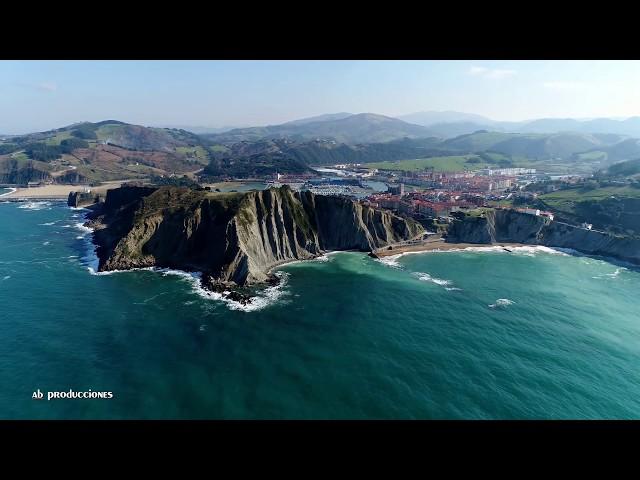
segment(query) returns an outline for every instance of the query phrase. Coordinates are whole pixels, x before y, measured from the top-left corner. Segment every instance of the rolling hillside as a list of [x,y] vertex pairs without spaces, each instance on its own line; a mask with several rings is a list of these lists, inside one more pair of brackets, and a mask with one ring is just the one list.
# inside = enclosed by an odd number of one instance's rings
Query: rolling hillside
[[463,123],[472,123],[478,125],[492,125],[496,123],[495,121],[483,116],[476,114],[452,111],[422,111],[396,117],[406,122],[424,126],[430,126],[438,124]]
[[57,183],[93,183],[101,181],[143,177],[151,175],[183,174],[200,170],[210,162],[210,152],[201,138],[193,133],[182,130],[142,127],[112,120],[95,123],[85,122],[54,130],[9,138],[0,143],[0,167],[5,183],[26,183],[30,181],[45,181]]
[[600,136],[587,134],[567,133],[562,133],[546,135],[540,134],[519,134],[496,132],[481,131],[472,134],[460,136],[443,142],[443,146],[452,150],[473,152],[488,151],[498,152],[511,156],[525,157],[533,160],[548,159],[556,159],[569,160],[576,154],[602,148],[609,148],[622,138],[617,136]]
[[54,130],[0,139],[0,174],[6,183],[25,183],[29,181],[43,181],[60,183],[95,182],[111,180],[192,174],[205,169],[209,175],[234,177],[270,175],[277,171],[284,173],[308,173],[310,166],[343,163],[370,163],[388,166],[395,162],[414,162],[406,166],[467,169],[485,165],[545,166],[560,172],[578,171],[586,173],[604,168],[615,162],[640,158],[640,141],[612,133],[510,133],[485,129],[448,138],[441,137],[476,126],[473,122],[437,124],[427,127],[380,115],[337,113],[293,121],[283,125],[238,129],[218,135],[199,135],[180,129],[152,128],[111,120],[94,123],[83,122]]
[[204,137],[212,142],[228,144],[243,141],[255,141],[265,139],[281,139],[286,138],[298,141],[305,141],[319,139],[332,140],[336,142],[349,144],[386,142],[403,138],[424,138],[434,136],[432,132],[425,127],[409,123],[393,118],[375,114],[363,113],[335,119],[334,115],[327,119],[308,121],[296,121],[281,125],[238,129],[218,135],[208,135]]
[[640,117],[632,117],[625,120],[616,120],[608,118],[601,118],[590,120],[562,119],[540,119],[528,122],[521,126],[518,131],[524,133],[548,133],[567,132],[590,133],[604,133],[636,137],[640,137]]

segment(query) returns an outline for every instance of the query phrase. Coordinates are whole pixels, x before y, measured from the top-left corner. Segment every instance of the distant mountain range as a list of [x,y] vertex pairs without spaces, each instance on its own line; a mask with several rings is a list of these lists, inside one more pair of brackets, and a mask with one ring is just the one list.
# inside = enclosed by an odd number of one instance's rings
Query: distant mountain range
[[238,128],[223,132],[207,132],[206,136],[211,140],[223,143],[233,143],[239,141],[253,141],[267,139],[287,138],[297,141],[317,139],[330,139],[342,143],[352,144],[389,141],[405,138],[420,138],[437,137],[446,139],[483,130],[508,133],[532,133],[551,134],[558,133],[611,134],[640,138],[640,117],[632,117],[624,120],[608,118],[584,119],[565,119],[551,118],[514,122],[496,121],[480,115],[451,111],[428,111],[403,115],[396,118],[370,113],[352,114],[345,112],[321,115],[287,122],[283,124],[258,127]]
[[565,132],[610,134],[640,137],[640,117],[632,117],[627,119],[601,118],[590,119],[548,118],[517,122],[496,121],[479,115],[450,111],[440,112],[431,111],[427,112],[419,112],[398,117],[403,120],[427,127],[434,133],[444,138],[448,138],[483,130],[516,133],[541,133],[548,134]]
[[407,160],[441,156],[482,155],[487,162],[491,159],[508,163],[539,162],[577,166],[586,171],[605,168],[616,162],[640,158],[640,116],[624,120],[604,119],[581,120],[571,119],[542,119],[519,123],[497,122],[487,125],[475,123],[479,116],[450,112],[427,112],[415,120],[427,122],[449,119],[458,121],[421,125],[386,116],[368,113],[354,114],[342,112],[297,120],[280,125],[233,129],[227,132],[198,135],[186,129],[148,127],[111,120],[94,123],[84,122],[49,131],[10,137],[0,141],[0,182],[5,183],[21,183],[34,180],[50,180],[60,183],[78,183],[153,176],[193,174],[205,168],[210,175],[234,177],[270,175],[275,172],[304,173],[313,165]]
[[340,120],[354,115],[355,114],[344,112],[332,114],[326,114],[295,120],[284,123],[283,125],[287,125],[291,126],[298,125],[302,125],[317,122]]
[[418,112],[405,115],[399,116],[397,118],[407,122],[425,126],[429,126],[446,123],[472,123],[480,125],[488,125],[500,123],[480,115],[453,111],[425,111],[423,112]]
[[295,141],[322,139],[348,144],[385,142],[403,138],[424,138],[434,136],[433,132],[426,127],[405,122],[395,118],[369,113],[354,114],[338,113],[286,123],[281,125],[235,129],[218,135],[205,135],[210,141],[222,143],[233,143],[241,141],[254,141],[266,139],[288,138]]
[[233,126],[213,127],[199,126],[179,125],[159,125],[158,128],[163,128],[172,129],[183,130],[200,135],[207,134],[214,134],[226,132],[235,129],[248,127],[248,125],[237,125]]

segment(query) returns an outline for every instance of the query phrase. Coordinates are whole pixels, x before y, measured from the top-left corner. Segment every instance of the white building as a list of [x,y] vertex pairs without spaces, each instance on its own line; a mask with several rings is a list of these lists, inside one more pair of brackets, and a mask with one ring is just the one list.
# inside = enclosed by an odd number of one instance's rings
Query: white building
[[510,176],[518,175],[535,174],[537,169],[522,168],[518,167],[513,168],[491,169],[484,169],[480,171],[483,174],[491,176],[495,175]]

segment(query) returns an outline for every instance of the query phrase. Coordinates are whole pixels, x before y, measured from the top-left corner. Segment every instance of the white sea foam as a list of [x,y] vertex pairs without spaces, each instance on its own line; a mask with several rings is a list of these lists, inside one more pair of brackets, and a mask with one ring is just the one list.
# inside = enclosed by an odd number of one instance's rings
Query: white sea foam
[[515,302],[509,299],[502,298],[498,299],[497,299],[495,303],[493,304],[487,305],[490,307],[488,308],[506,307],[515,303]]
[[533,256],[538,253],[542,253],[556,255],[567,256],[579,253],[571,249],[561,248],[554,248],[538,245],[530,245],[510,247],[505,247],[498,245],[488,245],[486,246],[478,246],[444,249],[435,249],[420,251],[412,251],[400,253],[395,255],[378,259],[381,263],[397,264],[397,259],[403,256],[410,255],[438,253],[461,252],[494,253],[505,253],[518,254],[528,256]]
[[400,269],[404,267],[398,262],[398,259],[404,255],[405,255],[405,253],[401,253],[396,255],[388,256],[376,259],[374,260],[376,261],[390,267]]
[[594,276],[591,278],[598,279],[609,278],[614,279],[618,277],[620,275],[621,271],[627,270],[627,268],[623,267],[619,267],[621,268],[617,268],[614,272],[610,273]]
[[328,252],[324,254],[313,259],[312,260],[312,261],[319,262],[326,262],[330,261],[331,256],[332,256],[338,253],[340,253],[336,251],[331,251],[333,252]]
[[81,222],[74,224],[74,227],[85,233],[92,233],[93,231],[94,230],[90,228],[83,225],[84,222]]
[[[104,275],[112,272],[98,272],[99,259],[98,258],[95,250],[95,246],[92,241],[91,236],[87,235],[88,233],[93,232],[93,229],[83,226],[82,223],[76,223],[74,226],[85,233],[82,235],[76,236],[76,239],[80,239],[85,241],[86,251],[86,255],[80,258],[81,263],[87,266],[89,273],[93,275]],[[73,225],[68,225],[64,227],[70,227]],[[68,258],[75,258],[75,256],[71,256]]]
[[289,276],[288,272],[278,271],[273,274],[281,279],[278,285],[268,287],[261,291],[251,298],[247,304],[243,304],[239,302],[229,299],[225,295],[231,292],[225,291],[224,293],[212,292],[202,287],[201,282],[201,272],[188,272],[174,269],[154,267],[137,268],[128,270],[115,270],[103,272],[97,272],[97,266],[98,262],[94,252],[95,261],[88,266],[89,272],[93,275],[99,276],[110,275],[135,271],[147,271],[159,273],[164,276],[178,276],[190,283],[193,291],[203,298],[211,300],[221,301],[231,310],[236,310],[248,312],[260,310],[268,306],[273,304],[287,294],[284,288],[287,282]]
[[617,268],[614,272],[609,274],[604,274],[607,276],[611,278],[615,278],[619,276],[620,272],[627,269],[623,267],[619,268]]
[[2,280],[4,281],[9,279],[12,277],[9,275],[5,276],[4,276]]
[[443,286],[450,285],[453,283],[449,280],[446,280],[433,277],[430,274],[421,272],[416,272],[415,274],[418,278],[420,280],[429,282]]
[[48,241],[46,241],[41,244],[45,246],[50,244],[50,242]]
[[58,222],[56,221],[51,221],[53,222],[48,222],[41,224],[38,225],[42,226],[51,226]]
[[37,202],[39,201],[30,201],[23,204],[18,207],[20,209],[37,210],[41,210],[45,208],[50,206],[52,204],[49,202],[43,201]]
[[288,293],[285,289],[289,276],[288,272],[278,271],[273,274],[280,278],[280,283],[275,286],[271,286],[266,288],[251,298],[247,304],[243,304],[225,297],[226,292],[222,294],[204,289],[201,285],[199,280],[199,276],[191,280],[194,291],[204,298],[221,301],[231,310],[235,310],[249,312],[261,310],[275,303]]

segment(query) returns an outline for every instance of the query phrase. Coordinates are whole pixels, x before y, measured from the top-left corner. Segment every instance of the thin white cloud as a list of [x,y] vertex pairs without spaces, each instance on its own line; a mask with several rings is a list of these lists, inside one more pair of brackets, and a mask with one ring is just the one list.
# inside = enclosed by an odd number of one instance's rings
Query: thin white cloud
[[501,79],[513,76],[517,74],[516,70],[506,69],[500,69],[490,68],[478,66],[470,66],[468,73],[471,75],[491,79]]
[[35,86],[36,88],[40,90],[49,92],[53,92],[57,90],[57,85],[56,83],[48,82],[43,82],[36,85]]
[[486,78],[496,79],[500,79],[513,76],[517,74],[515,70],[503,69],[492,69],[494,70],[490,70],[486,75],[485,74]]
[[586,83],[582,82],[570,81],[549,81],[543,83],[543,86],[548,89],[557,90],[563,90],[561,91],[581,89],[586,87]]
[[21,83],[16,83],[16,85],[25,88],[46,92],[55,92],[59,86],[53,82],[27,83],[19,82]]
[[484,67],[475,66],[471,66],[469,70],[469,74],[478,76],[482,75],[488,71],[488,69]]

